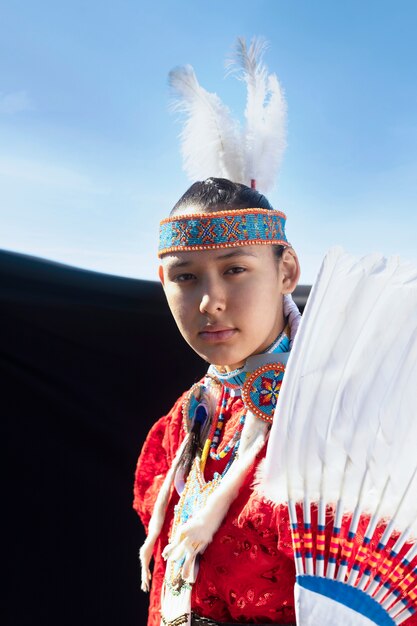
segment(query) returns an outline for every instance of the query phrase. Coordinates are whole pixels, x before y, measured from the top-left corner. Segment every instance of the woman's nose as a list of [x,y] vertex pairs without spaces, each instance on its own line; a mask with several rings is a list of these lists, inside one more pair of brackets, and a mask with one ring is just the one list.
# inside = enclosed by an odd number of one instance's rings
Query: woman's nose
[[201,296],[200,302],[199,309],[202,314],[207,314],[212,315],[220,311],[224,310],[225,306],[225,296],[223,290],[217,285],[210,285],[205,288]]

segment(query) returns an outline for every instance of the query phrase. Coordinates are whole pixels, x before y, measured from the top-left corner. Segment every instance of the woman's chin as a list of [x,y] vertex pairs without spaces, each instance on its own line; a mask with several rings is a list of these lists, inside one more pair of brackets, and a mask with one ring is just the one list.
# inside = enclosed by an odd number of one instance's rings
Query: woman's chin
[[214,365],[217,369],[222,370],[228,372],[243,366],[246,359],[239,359],[238,355],[227,355],[215,354],[211,351],[196,351],[199,355],[203,359],[210,364]]

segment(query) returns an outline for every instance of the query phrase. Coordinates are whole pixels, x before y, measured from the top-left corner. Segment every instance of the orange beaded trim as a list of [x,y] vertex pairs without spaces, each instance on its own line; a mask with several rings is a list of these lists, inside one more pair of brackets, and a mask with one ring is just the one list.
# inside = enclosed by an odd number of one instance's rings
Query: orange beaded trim
[[185,247],[186,246],[172,246],[168,248],[165,248],[158,253],[159,258],[160,256],[174,252],[183,251],[198,251],[211,250],[240,247],[246,245],[280,245],[289,247],[290,245],[287,241],[281,240],[262,240],[252,239],[254,240],[241,241],[230,243],[197,245]]
[[287,218],[286,214],[278,210],[272,209],[274,210],[252,207],[254,208],[250,208],[231,210],[224,210],[211,213],[197,213],[178,214],[161,220],[160,225],[171,222],[177,221],[180,219],[208,219],[218,217],[244,215],[251,213],[270,215],[278,215],[286,220]]

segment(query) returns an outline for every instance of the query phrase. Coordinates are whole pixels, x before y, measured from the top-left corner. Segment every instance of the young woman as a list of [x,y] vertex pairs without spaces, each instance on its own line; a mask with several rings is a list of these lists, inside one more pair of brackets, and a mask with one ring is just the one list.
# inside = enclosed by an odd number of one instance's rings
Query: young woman
[[290,296],[297,284],[300,272],[297,256],[285,237],[285,214],[273,210],[266,198],[254,189],[222,179],[211,178],[194,184],[176,204],[169,218],[161,223],[160,256],[160,276],[171,311],[184,339],[210,365],[206,377],[181,396],[169,414],[158,421],[148,435],[137,464],[134,506],[150,533],[141,551],[143,588],[147,589],[150,577],[148,565],[153,552],[154,565],[148,626],[163,624],[295,624],[293,589],[295,576],[289,524],[286,510],[269,505],[253,489],[256,470],[265,453],[269,426],[272,421],[287,359],[299,320],[299,314]]

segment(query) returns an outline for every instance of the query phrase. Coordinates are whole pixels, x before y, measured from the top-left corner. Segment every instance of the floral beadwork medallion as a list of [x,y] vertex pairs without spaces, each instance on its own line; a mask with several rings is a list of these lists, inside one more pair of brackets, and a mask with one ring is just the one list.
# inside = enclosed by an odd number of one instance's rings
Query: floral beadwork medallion
[[278,362],[276,363],[270,363],[263,366],[254,371],[247,379],[242,388],[242,398],[247,408],[258,417],[263,420],[272,423],[273,418],[286,366]]

